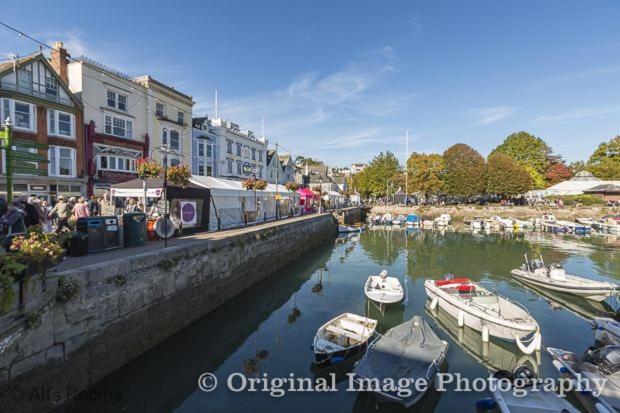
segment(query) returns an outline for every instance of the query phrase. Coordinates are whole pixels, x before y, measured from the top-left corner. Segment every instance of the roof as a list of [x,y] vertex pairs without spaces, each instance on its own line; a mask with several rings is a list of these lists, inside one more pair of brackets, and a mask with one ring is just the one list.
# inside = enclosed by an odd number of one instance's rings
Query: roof
[[346,177],[344,176],[333,176],[332,178],[332,182],[336,184],[341,185],[345,183],[346,181]]
[[586,190],[583,191],[586,193],[620,193],[620,184],[612,183],[606,183],[608,184],[604,184],[596,186]]
[[[234,180],[204,176],[192,175],[190,182],[197,186],[210,189],[215,196],[224,193],[237,194],[253,192],[243,188],[242,181],[238,180]],[[282,185],[268,184],[266,189],[262,191],[256,191],[262,193],[275,193],[277,188],[278,193],[285,194],[291,192]]]
[[544,191],[546,196],[553,195],[577,195],[604,182],[597,178],[587,171],[581,171],[573,178],[554,185],[548,188]]
[[[127,189],[132,189],[136,188],[143,189],[143,179],[137,178],[132,180],[112,185],[112,187],[116,188]],[[163,188],[163,179],[159,178],[146,178],[146,184],[147,188]],[[196,188],[202,188],[191,183],[187,187]],[[172,187],[176,186],[169,183],[168,186]]]
[[269,165],[273,157],[276,152],[275,150],[268,150],[267,153],[266,160],[266,164]]
[[593,174],[586,170],[581,170],[583,171],[578,172],[572,180],[575,181],[601,181],[600,179],[596,178]]
[[208,120],[208,116],[203,116],[205,117],[196,117],[192,118],[192,124],[193,128],[200,128],[203,126],[204,122]]
[[153,78],[149,75],[144,75],[137,77],[133,78],[133,81],[143,86],[148,87],[151,83],[161,88],[166,90],[171,93],[175,94],[192,102],[194,104],[192,96],[183,93],[177,90],[173,87],[165,84]]
[[13,61],[8,61],[4,63],[0,63],[0,72],[2,72],[6,71],[10,69],[13,69],[14,65],[21,66],[21,65],[33,60],[40,55],[43,55],[42,52],[36,52],[29,55],[19,58],[16,59],[14,63]]

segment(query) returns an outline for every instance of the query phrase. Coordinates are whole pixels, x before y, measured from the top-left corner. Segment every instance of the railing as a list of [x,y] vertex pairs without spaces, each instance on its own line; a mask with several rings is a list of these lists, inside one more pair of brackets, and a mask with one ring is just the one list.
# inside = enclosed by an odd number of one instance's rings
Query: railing
[[6,82],[0,82],[0,89],[7,90],[31,96],[49,101],[58,103],[69,106],[73,106],[73,102],[69,99],[61,98],[57,89],[56,93],[48,93],[45,85],[33,82],[33,87],[24,86]]

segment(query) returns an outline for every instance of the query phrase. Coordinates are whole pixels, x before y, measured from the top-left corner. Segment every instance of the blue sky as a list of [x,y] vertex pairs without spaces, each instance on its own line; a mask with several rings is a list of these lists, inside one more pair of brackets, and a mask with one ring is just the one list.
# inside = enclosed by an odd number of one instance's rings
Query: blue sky
[[[132,75],[149,74],[195,97],[195,114],[214,114],[213,93],[219,91],[220,115],[260,134],[261,118],[265,118],[265,135],[295,153],[316,157],[336,166],[367,161],[380,151],[389,150],[404,158],[404,129],[410,130],[410,151],[441,152],[454,143],[465,142],[485,155],[513,131],[526,130],[542,138],[569,161],[587,158],[599,143],[620,133],[620,2],[613,0],[588,1],[562,0],[532,1],[302,1],[181,1],[174,4],[157,0],[88,2],[76,1],[34,2],[24,1],[3,3],[1,20],[47,42],[62,39],[73,56],[85,54]],[[0,27],[0,53],[26,53],[36,49],[36,45]]]

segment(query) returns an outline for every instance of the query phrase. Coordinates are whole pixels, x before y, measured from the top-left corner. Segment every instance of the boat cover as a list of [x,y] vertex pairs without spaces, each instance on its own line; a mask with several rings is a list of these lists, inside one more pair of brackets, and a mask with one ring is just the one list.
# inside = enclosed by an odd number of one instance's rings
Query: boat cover
[[430,369],[431,377],[427,377],[430,367],[436,360],[440,361],[441,356],[445,351],[447,344],[440,339],[431,328],[429,324],[419,316],[414,316],[412,319],[389,330],[374,343],[357,365],[354,372],[358,378],[377,379],[381,382],[387,379],[395,381],[401,378],[424,378],[433,379],[436,369]]

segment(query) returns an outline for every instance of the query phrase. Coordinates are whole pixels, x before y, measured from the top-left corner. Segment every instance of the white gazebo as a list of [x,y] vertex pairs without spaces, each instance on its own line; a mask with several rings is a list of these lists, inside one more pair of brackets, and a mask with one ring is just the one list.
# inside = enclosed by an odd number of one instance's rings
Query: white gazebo
[[543,191],[544,196],[556,196],[577,195],[581,195],[587,190],[604,183],[605,182],[593,176],[590,172],[584,170],[579,172],[572,178],[554,185],[548,188]]

